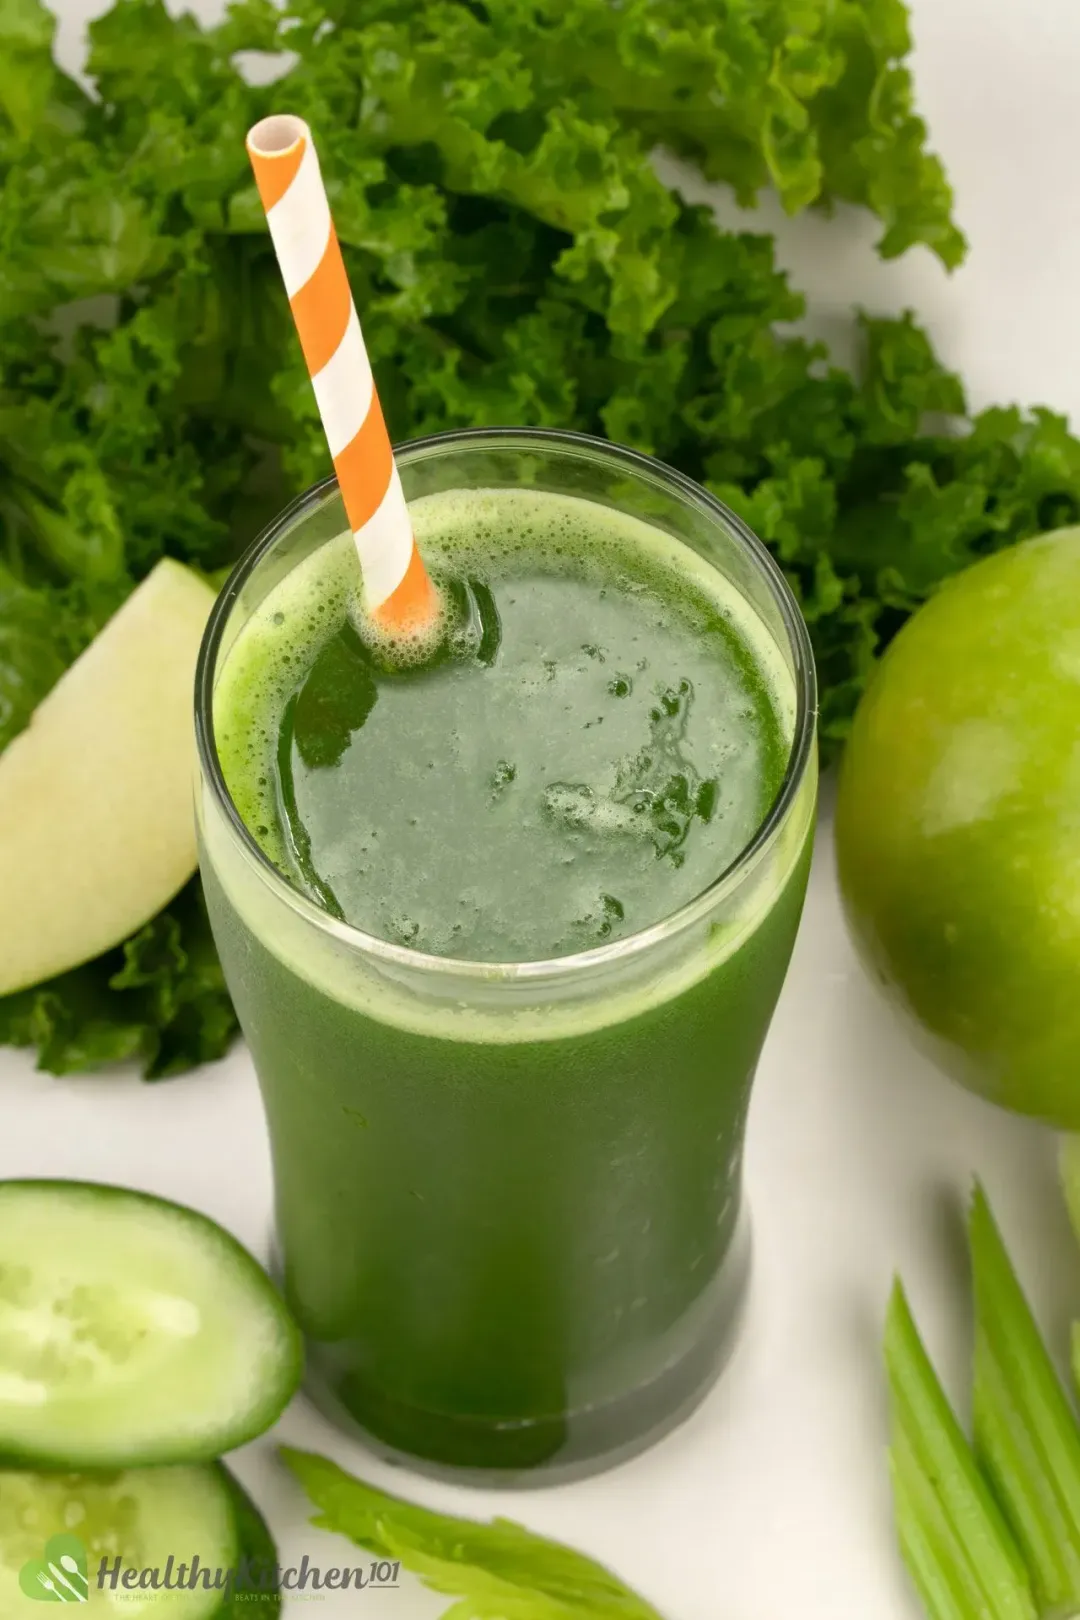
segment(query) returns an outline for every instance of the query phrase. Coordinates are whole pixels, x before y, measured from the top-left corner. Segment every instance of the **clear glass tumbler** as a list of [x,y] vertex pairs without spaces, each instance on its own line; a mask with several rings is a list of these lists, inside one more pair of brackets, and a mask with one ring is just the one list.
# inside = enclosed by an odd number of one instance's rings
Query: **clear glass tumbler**
[[807,631],[780,571],[740,519],[688,479],[643,456],[577,435],[497,430],[444,436],[404,446],[397,459],[408,500],[461,488],[525,487],[573,495],[638,516],[682,542],[735,590],[784,669],[788,768],[775,801],[739,858],[702,893],[652,928],[570,957],[503,964],[430,956],[370,935],[320,910],[265,858],[231,803],[214,746],[216,675],[246,620],[287,572],[347,527],[333,480],[301,496],[253,545],[224,588],[207,629],[196,684],[201,862],[215,938],[261,1084],[273,1155],[278,1253],[285,1290],[308,1338],[311,1393],[325,1409],[387,1451],[437,1473],[542,1482],[590,1471],[640,1450],[694,1408],[717,1374],[731,1338],[746,1269],[739,1175],[752,1078],[788,965],[804,897],[816,802],[815,684]]

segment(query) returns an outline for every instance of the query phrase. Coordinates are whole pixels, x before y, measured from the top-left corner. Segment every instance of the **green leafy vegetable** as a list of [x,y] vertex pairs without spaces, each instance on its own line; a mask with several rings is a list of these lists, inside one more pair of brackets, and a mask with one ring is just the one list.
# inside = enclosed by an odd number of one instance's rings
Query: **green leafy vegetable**
[[445,1620],[584,1620],[606,1616],[613,1620],[659,1620],[658,1612],[599,1564],[568,1547],[535,1535],[503,1517],[484,1523],[431,1512],[364,1483],[321,1456],[284,1447],[280,1453],[319,1511],[314,1525],[342,1534],[380,1558],[398,1561],[433,1590],[459,1599],[446,1613]]
[[[152,0],[119,0],[90,26],[90,95],[52,64],[53,21],[39,0],[0,0],[0,747],[131,587],[162,554],[221,570],[294,491],[328,471],[327,453],[242,143],[249,124],[283,106],[312,122],[391,432],[398,440],[453,427],[520,423],[603,433],[660,456],[716,490],[756,526],[780,560],[809,620],[820,670],[825,748],[840,742],[876,652],[938,583],[974,556],[1080,514],[1080,446],[1048,411],[991,410],[968,422],[960,383],[942,368],[913,318],[863,321],[863,360],[855,377],[831,365],[823,348],[778,332],[804,308],[762,235],[725,231],[658,181],[650,157],[658,143],[691,158],[745,202],[773,186],[789,210],[849,201],[877,213],[886,256],[921,241],[952,266],[964,252],[947,184],[913,107],[903,0],[499,0],[285,0],[237,0],[211,29]],[[57,1022],[87,1029],[86,1000],[96,1003],[93,1043],[64,1036],[65,1063],[91,1062],[101,1045],[156,1041],[125,987],[96,965],[75,985],[54,989],[50,1015],[0,1010],[0,1021],[55,1051]],[[249,83],[253,52],[281,71],[273,88]]]
[[238,1027],[214,947],[199,883],[193,879],[173,903],[118,949],[33,988],[0,999],[0,1043],[37,1047],[40,1067],[58,1076],[129,1059],[139,1062],[147,1079],[161,1079],[223,1055]]

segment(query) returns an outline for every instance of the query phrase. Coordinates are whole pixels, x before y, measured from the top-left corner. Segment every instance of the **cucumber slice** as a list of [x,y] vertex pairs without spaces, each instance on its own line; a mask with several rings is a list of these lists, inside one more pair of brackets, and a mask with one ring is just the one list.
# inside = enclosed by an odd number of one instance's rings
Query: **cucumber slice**
[[10,1461],[80,1469],[209,1460],[262,1432],[274,1422],[295,1390],[303,1368],[299,1332],[266,1274],[239,1243],[210,1220],[181,1206],[124,1189],[74,1182],[0,1181],[0,1455]]
[[281,1610],[282,1596],[278,1578],[278,1552],[271,1533],[259,1509],[232,1473],[221,1463],[220,1469],[225,1478],[232,1502],[237,1528],[240,1564],[229,1607],[223,1611],[222,1620],[274,1620]]
[[[241,1548],[233,1499],[222,1468],[198,1465],[132,1470],[97,1475],[0,1472],[0,1620],[33,1620],[42,1613],[38,1602],[86,1602],[89,1613],[146,1620],[162,1615],[171,1620],[204,1620],[229,1614],[230,1599],[224,1577],[237,1566]],[[137,1571],[138,1584],[123,1585],[124,1574]],[[187,1587],[196,1555],[195,1586]],[[152,1571],[158,1571],[158,1589],[151,1587]],[[98,1587],[104,1561],[104,1584]]]

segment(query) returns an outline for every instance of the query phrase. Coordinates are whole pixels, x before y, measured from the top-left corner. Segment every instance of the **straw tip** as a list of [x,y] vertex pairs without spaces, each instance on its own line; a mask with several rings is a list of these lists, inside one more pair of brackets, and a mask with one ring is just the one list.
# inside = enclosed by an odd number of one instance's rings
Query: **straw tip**
[[274,158],[283,157],[293,153],[302,142],[310,141],[310,129],[306,122],[295,115],[279,114],[263,118],[248,131],[246,142],[249,152],[260,158]]
[[440,627],[443,615],[442,598],[427,573],[414,540],[410,533],[410,560],[404,576],[388,597],[370,608],[371,619],[385,632],[423,638]]

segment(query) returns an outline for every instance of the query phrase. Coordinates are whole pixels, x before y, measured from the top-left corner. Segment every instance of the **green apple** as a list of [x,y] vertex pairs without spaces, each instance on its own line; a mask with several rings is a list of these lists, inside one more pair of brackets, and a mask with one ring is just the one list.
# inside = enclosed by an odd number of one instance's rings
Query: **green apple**
[[951,581],[910,620],[885,654],[859,708],[841,770],[835,830],[841,888],[853,933],[875,973],[932,1036],[946,1066],[973,1089],[1008,1107],[1072,1129],[1080,1129],[1080,528],[1043,536],[985,559]]
[[0,756],[0,995],[27,986],[84,962],[120,942],[155,914],[189,878],[197,865],[192,805],[194,673],[200,639],[215,595],[209,586],[184,566],[166,559],[143,581],[37,708],[28,726]]

